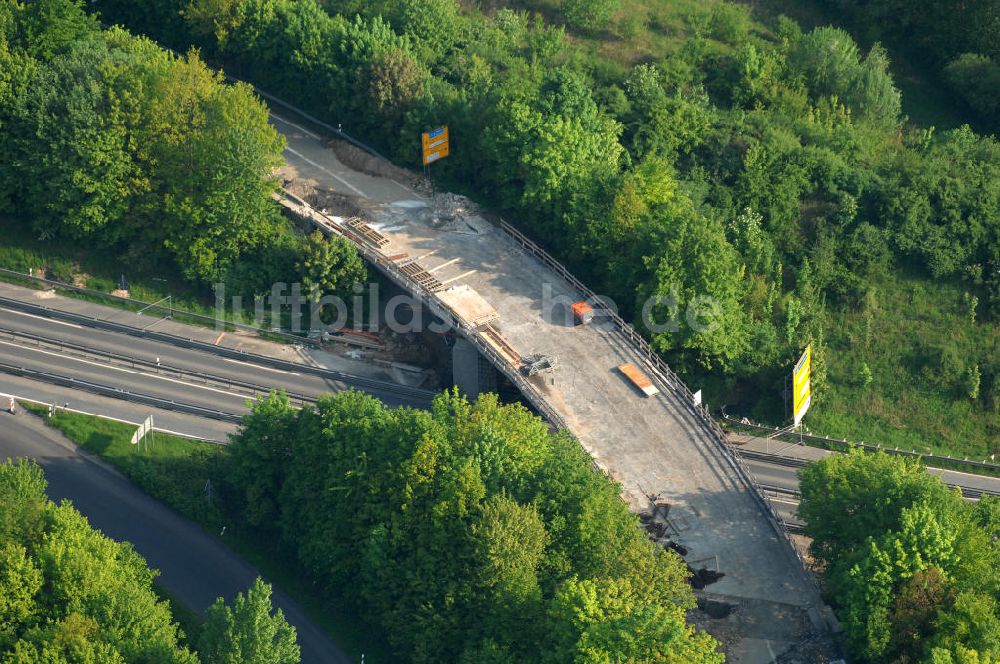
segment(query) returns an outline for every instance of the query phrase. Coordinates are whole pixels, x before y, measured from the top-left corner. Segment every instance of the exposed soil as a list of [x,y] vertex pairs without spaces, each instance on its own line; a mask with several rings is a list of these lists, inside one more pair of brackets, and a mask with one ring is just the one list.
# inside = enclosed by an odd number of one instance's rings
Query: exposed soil
[[339,161],[349,168],[372,176],[388,178],[413,189],[422,194],[429,194],[431,190],[431,185],[426,179],[419,175],[396,165],[386,160],[381,159],[346,141],[336,139],[327,141],[326,146],[333,151]]

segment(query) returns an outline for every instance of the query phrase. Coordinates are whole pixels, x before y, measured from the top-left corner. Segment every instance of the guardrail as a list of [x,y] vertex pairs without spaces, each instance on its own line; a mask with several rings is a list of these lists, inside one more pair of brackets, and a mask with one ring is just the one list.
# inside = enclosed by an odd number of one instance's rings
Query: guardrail
[[[748,488],[775,531],[786,545],[786,550],[797,560],[805,581],[818,590],[818,582],[810,572],[802,555],[790,538],[788,525],[767,498],[738,454],[727,445],[725,433],[703,405],[695,404],[692,393],[683,382],[655,352],[638,332],[607,305],[604,301],[569,272],[563,265],[508,223],[501,219],[499,229],[517,245],[540,260],[594,304],[596,309],[613,322],[620,335],[643,359],[648,369],[664,388],[679,396],[681,401],[706,431],[722,456]],[[433,293],[415,283],[386,256],[363,242],[351,242],[368,261],[459,331],[506,376],[554,427],[568,429],[566,422],[538,389],[527,380],[490,346],[479,331],[451,314],[446,307],[438,303]],[[283,193],[282,203],[289,209],[303,217],[327,233],[340,235],[352,239],[335,223],[300,199]],[[595,469],[602,470],[594,461]]]
[[855,442],[810,434],[783,431],[779,428],[765,425],[744,422],[722,412],[723,419],[738,428],[762,431],[777,439],[786,436],[818,442],[837,451],[847,451],[853,448],[862,449],[871,452],[881,451],[889,454],[922,459],[938,459],[953,464],[967,466],[1000,474],[1000,465],[945,455],[936,455],[932,452],[923,453],[912,450],[884,447],[880,445],[861,442]]
[[435,392],[405,386],[390,382],[356,376],[333,370],[256,354],[151,330],[147,330],[44,306],[0,296],[0,305],[46,317],[77,323],[85,326],[143,338],[183,348],[191,349],[237,360],[284,370],[310,374],[337,381],[349,386],[372,391],[376,390],[403,398],[415,403],[430,404]]
[[[171,304],[163,305],[162,301],[151,303],[133,298],[115,295],[101,291],[0,267],[0,274],[66,291],[83,294],[89,297],[103,299],[119,305],[126,305],[131,308],[125,310],[152,310],[162,312],[165,318],[175,319],[180,317],[192,321],[197,324],[219,330],[237,330],[277,339],[285,343],[319,346],[320,342],[312,338],[278,330],[266,330],[256,326],[227,319],[220,319],[175,307]],[[330,337],[334,342],[366,349],[381,348],[381,346],[370,341],[335,334]]]
[[40,371],[5,363],[0,363],[0,372],[23,377],[38,381],[75,389],[80,389],[103,396],[140,403],[146,405],[222,421],[237,423],[241,421],[241,416],[234,414],[145,394],[125,390],[48,372]]
[[[565,421],[536,388],[491,347],[481,332],[452,314],[446,306],[438,301],[434,293],[417,284],[384,254],[362,242],[352,240],[352,244],[376,268],[403,288],[445,322],[460,332],[510,380],[551,424],[558,428],[567,428]],[[310,221],[325,232],[351,238],[339,226],[328,219],[322,214],[300,199],[286,194],[284,200],[285,206]]]
[[599,296],[573,275],[566,267],[513,226],[501,219],[499,225],[500,230],[517,245],[535,257],[561,277],[580,293],[584,299],[590,302],[597,314],[612,322],[617,333],[642,359],[646,368],[663,387],[673,392],[708,433],[709,437],[747,487],[768,518],[773,528],[786,544],[786,548],[797,560],[808,583],[818,590],[818,580],[811,574],[801,553],[788,536],[791,530],[786,522],[777,511],[743,461],[738,451],[734,450],[727,444],[725,432],[704,405],[695,402],[693,393],[680,378],[651,347],[647,340],[615,311]]
[[[125,366],[134,369],[141,369],[159,376],[170,375],[178,379],[192,379],[202,386],[224,388],[233,391],[240,391],[242,395],[254,398],[268,395],[274,388],[235,379],[228,378],[116,353],[32,334],[0,328],[0,338],[7,338],[13,341],[31,342],[38,349],[46,348],[88,360],[101,360],[110,365]],[[315,403],[316,399],[305,395],[284,391],[291,403],[300,407],[309,404]]]

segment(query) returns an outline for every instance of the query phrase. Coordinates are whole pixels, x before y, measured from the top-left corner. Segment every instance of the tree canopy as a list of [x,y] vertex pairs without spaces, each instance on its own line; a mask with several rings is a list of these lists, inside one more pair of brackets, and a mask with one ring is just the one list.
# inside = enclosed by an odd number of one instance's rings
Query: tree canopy
[[151,662],[180,664],[215,663],[295,664],[300,660],[295,629],[287,624],[280,611],[271,615],[270,587],[258,578],[245,595],[239,594],[230,608],[220,597],[208,610],[197,653],[185,645],[185,636],[173,618],[169,603],[158,596],[152,585],[157,575],[127,542],[117,542],[92,529],[87,520],[67,502],[55,505],[45,495],[47,483],[40,467],[28,459],[0,461],[0,588],[0,660],[22,664],[51,664]]
[[551,433],[543,422],[518,405],[501,405],[494,396],[484,395],[473,405],[453,393],[439,395],[430,412],[391,408],[355,391],[322,397],[315,406],[295,411],[281,393],[258,402],[231,442],[232,490],[239,498],[237,511],[264,536],[276,537],[292,551],[322,593],[345,598],[385,632],[399,655],[416,662],[623,661],[722,663],[714,639],[684,623],[687,611],[695,605],[681,557],[648,541],[620,498],[618,487],[593,470],[585,451],[568,435]]
[[1000,569],[1000,545],[997,538],[999,501],[991,496],[970,504],[917,462],[881,453],[872,455],[856,452],[849,455],[833,455],[800,471],[802,499],[797,513],[806,521],[806,532],[812,539],[811,550],[823,566],[829,595],[844,625],[849,647],[855,656],[870,662],[930,662],[934,664],[996,661],[1000,656],[1000,583],[995,570]]
[[[902,406],[888,367],[920,387],[923,412],[963,408],[974,414],[976,449],[989,447],[986,412],[1000,402],[1000,362],[991,325],[1000,313],[1000,197],[997,141],[963,128],[939,132],[906,124],[886,49],[876,43],[866,49],[840,27],[805,30],[787,18],[763,27],[747,10],[724,2],[688,13],[672,8],[661,18],[616,10],[616,2],[521,3],[526,12],[496,2],[477,7],[454,2],[251,0],[237,3],[157,0],[139,6],[114,0],[90,0],[95,10],[182,48],[195,44],[257,84],[337,124],[407,165],[419,165],[417,136],[430,127],[448,123],[454,145],[450,157],[434,165],[438,181],[462,191],[473,191],[557,255],[639,327],[682,374],[705,384],[714,403],[735,401],[761,419],[781,420],[783,379],[806,344],[812,344],[819,369],[813,395],[817,413],[825,401],[840,409],[823,423],[847,429],[845,412],[865,391]],[[839,324],[844,318],[863,318],[866,339],[895,321],[878,303],[903,297],[898,281],[913,276],[976,296],[979,308],[957,336],[941,330],[942,343],[955,347],[964,373],[980,375],[981,389],[934,385],[919,380],[925,350],[901,329],[884,343],[855,344],[859,331]],[[980,98],[988,103],[992,61],[969,55],[950,68],[952,78],[982,87]],[[631,42],[628,30],[679,35],[671,47],[630,58],[650,46],[639,39]],[[992,20],[985,6],[956,13]],[[951,307],[941,299],[934,313],[941,320]],[[828,357],[837,381],[824,380]],[[858,385],[863,364],[873,376]],[[873,411],[880,431],[888,424]]]

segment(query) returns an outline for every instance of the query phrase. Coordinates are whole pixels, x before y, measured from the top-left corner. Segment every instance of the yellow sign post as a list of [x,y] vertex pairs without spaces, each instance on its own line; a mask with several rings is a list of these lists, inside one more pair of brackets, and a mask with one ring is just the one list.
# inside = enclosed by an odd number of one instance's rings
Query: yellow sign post
[[449,134],[447,126],[443,126],[422,134],[423,162],[425,166],[449,155]]
[[803,418],[811,403],[811,345],[807,347],[793,369],[793,402],[794,424],[797,428]]

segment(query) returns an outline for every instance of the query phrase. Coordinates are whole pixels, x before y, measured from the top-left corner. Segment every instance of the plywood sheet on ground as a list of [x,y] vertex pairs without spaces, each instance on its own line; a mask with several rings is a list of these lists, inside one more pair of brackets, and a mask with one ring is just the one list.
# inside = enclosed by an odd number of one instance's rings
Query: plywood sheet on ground
[[436,296],[458,316],[468,322],[475,328],[499,320],[499,315],[492,305],[474,289],[464,284],[438,292]]

